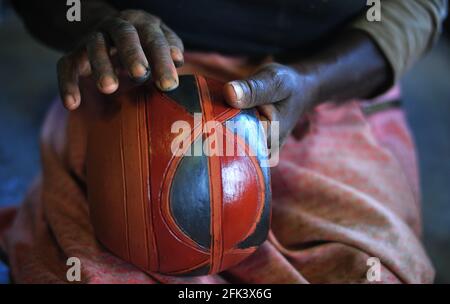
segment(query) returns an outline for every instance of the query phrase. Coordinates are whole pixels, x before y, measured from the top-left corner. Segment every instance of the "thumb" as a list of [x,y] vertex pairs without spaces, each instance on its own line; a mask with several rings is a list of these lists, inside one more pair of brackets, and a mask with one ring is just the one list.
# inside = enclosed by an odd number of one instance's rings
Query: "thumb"
[[293,77],[287,67],[276,64],[269,64],[247,79],[243,80],[237,80],[229,82],[225,84],[224,91],[226,100],[231,106],[242,109],[251,108],[267,104],[275,103],[289,97],[292,91]]

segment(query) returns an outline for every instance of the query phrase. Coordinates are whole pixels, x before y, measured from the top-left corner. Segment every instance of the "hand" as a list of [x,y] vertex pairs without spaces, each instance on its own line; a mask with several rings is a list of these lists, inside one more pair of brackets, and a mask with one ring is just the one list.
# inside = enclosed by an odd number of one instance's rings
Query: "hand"
[[[224,89],[227,102],[233,107],[243,109],[252,108],[256,107],[262,115],[270,121],[279,121],[279,142],[282,143],[293,129],[302,115],[317,103],[315,82],[313,77],[302,73],[290,67],[279,64],[271,63],[264,66],[248,79],[233,81],[226,84]],[[277,147],[269,147],[273,150]]]
[[62,57],[58,63],[58,80],[61,97],[66,108],[72,111],[79,106],[81,99],[78,81],[79,77],[93,74],[97,82],[98,89],[105,94],[111,94],[118,89],[119,83],[115,67],[110,57],[117,52],[118,58],[121,64],[128,72],[133,79],[139,82],[143,82],[151,75],[158,88],[164,91],[174,90],[178,85],[178,78],[176,67],[181,66],[184,60],[183,55],[183,44],[177,35],[156,17],[140,10],[125,10],[112,17],[107,18],[91,33],[86,41],[79,49]]

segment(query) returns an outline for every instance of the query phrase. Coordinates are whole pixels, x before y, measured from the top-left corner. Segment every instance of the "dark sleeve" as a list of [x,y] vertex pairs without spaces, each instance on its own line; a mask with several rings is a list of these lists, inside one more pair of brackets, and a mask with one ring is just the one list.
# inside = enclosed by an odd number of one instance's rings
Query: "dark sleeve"
[[12,4],[16,11],[23,21],[27,29],[33,37],[53,48],[63,51],[68,51],[74,49],[89,32],[107,15],[116,12],[105,1],[99,0],[81,0],[81,22],[69,22],[66,17],[69,6],[66,5],[66,1],[56,0],[33,1],[27,0],[11,0]]
[[394,77],[395,81],[399,80],[409,68],[429,50],[430,50],[436,41],[441,31],[442,25],[447,13],[447,0],[387,0],[381,2],[381,22],[369,22],[365,14],[360,17],[350,26],[368,33],[384,54],[390,64]]

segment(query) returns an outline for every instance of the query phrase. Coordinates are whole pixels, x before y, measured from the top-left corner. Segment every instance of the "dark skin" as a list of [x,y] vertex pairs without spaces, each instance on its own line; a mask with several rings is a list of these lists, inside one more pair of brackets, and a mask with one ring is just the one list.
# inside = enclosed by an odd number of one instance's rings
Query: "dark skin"
[[[66,108],[73,111],[82,103],[77,78],[93,74],[97,81],[98,89],[105,94],[112,94],[118,89],[119,83],[116,73],[116,67],[111,60],[111,56],[117,53],[122,66],[135,81],[142,82],[152,75],[152,79],[160,90],[167,91],[175,89],[178,85],[178,77],[176,68],[183,64],[183,44],[179,37],[157,17],[143,11],[135,10],[117,11],[102,1],[91,0],[83,3],[82,22],[76,24],[76,28],[62,20],[49,20],[62,29],[67,26],[67,35],[57,35],[44,31],[36,30],[34,34],[52,46],[65,50],[72,50],[58,62],[58,77],[61,97]],[[287,64],[273,63],[263,65],[256,73],[247,79],[232,81],[224,85],[224,95],[230,105],[237,108],[250,108],[257,107],[268,120],[280,122],[280,140],[283,141],[292,130],[301,116],[314,107],[325,102],[339,103],[354,98],[365,98],[373,96],[385,89],[392,82],[390,69],[384,57],[370,38],[363,32],[346,32],[316,55]],[[54,12],[58,8],[64,11],[68,8],[49,0],[46,6],[51,6]],[[74,41],[78,43],[75,48]]]

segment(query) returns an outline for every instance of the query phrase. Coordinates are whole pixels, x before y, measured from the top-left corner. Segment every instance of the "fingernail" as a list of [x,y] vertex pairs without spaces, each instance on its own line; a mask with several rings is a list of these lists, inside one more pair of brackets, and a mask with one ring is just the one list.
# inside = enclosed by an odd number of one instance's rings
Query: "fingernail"
[[72,110],[76,109],[77,105],[78,107],[78,102],[76,100],[74,96],[70,95],[65,95],[64,99],[64,103],[67,109]]
[[157,83],[158,86],[161,90],[168,91],[175,89],[178,85],[178,81],[174,78],[169,76],[170,77],[165,76],[167,77],[162,77]]
[[143,64],[137,63],[131,67],[131,73],[132,77],[137,78],[141,78],[145,76],[147,74],[148,70]]
[[230,82],[231,87],[232,86],[235,96],[235,100],[236,102],[240,102],[243,98],[244,93],[242,88],[240,84],[237,82]]
[[177,47],[171,47],[171,55],[173,60],[178,62],[182,62],[184,61],[183,54],[179,48]]
[[102,76],[100,79],[99,84],[104,93],[111,93],[115,91],[117,87],[117,80],[110,76]]

